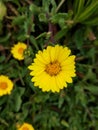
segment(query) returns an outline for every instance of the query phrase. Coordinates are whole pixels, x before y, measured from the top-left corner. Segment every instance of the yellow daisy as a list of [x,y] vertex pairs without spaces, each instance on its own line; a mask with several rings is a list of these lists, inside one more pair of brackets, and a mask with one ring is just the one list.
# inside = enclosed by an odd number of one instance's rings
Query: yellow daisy
[[25,43],[19,42],[18,43],[14,45],[11,49],[11,52],[14,58],[19,60],[23,60],[24,58],[24,50],[27,49],[27,45]]
[[7,76],[1,75],[0,76],[0,96],[7,95],[5,94],[10,94],[12,89],[13,89],[13,83]]
[[23,125],[18,128],[18,130],[34,130],[33,126],[31,124],[25,123]]
[[52,46],[48,46],[47,48],[42,51],[38,51],[38,54],[36,54],[36,58],[34,59],[34,63],[33,63],[28,67],[31,71],[30,75],[34,77],[30,80],[33,82],[34,82],[34,86],[40,86],[38,87],[42,89],[42,91],[47,91],[58,92],[65,87],[67,87],[67,83],[72,83],[72,77],[74,77],[76,76],[75,71],[75,57],[74,55],[70,56],[71,51],[68,47],[64,47],[57,45],[53,47]]

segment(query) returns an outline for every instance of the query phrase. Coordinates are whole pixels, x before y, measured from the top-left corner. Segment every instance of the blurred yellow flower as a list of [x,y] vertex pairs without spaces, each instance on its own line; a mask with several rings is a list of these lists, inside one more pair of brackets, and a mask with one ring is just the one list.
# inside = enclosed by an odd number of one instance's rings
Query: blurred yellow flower
[[18,43],[14,45],[11,49],[11,52],[14,58],[19,60],[23,60],[24,58],[24,50],[27,49],[27,45],[25,43],[19,42]]
[[0,96],[7,95],[5,94],[10,94],[12,89],[13,89],[13,83],[7,76],[1,75],[0,76]]
[[33,126],[32,125],[27,123],[22,123],[24,124],[17,129],[20,130],[34,130]]
[[27,68],[31,70],[31,71],[30,75],[34,77],[30,80],[33,82],[34,82],[34,86],[37,86],[43,90],[41,91],[47,91],[58,92],[65,87],[67,87],[67,83],[72,83],[72,77],[74,77],[76,76],[75,71],[75,55],[69,56],[71,52],[71,50],[67,48],[69,47],[64,47],[57,45],[53,47],[52,46],[48,46],[47,48],[42,51],[38,51],[38,54],[36,54],[36,58],[34,59],[34,63],[33,63]]

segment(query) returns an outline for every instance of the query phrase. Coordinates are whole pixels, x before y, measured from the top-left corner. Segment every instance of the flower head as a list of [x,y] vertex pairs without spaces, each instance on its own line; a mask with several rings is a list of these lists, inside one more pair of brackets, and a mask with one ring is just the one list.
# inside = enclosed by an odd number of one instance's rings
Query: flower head
[[24,51],[27,49],[27,45],[25,43],[19,42],[18,43],[14,45],[11,49],[11,52],[14,58],[19,60],[23,60],[24,58]]
[[13,83],[7,76],[1,75],[0,76],[0,96],[7,95],[5,94],[10,94],[12,89],[13,89]]
[[34,129],[32,125],[27,123],[23,123],[23,125],[22,125],[17,129],[20,130],[34,130]]
[[38,87],[42,89],[42,91],[47,91],[58,92],[65,87],[67,87],[67,83],[72,83],[72,77],[74,77],[76,76],[75,71],[75,57],[74,55],[70,56],[71,50],[67,48],[69,47],[64,47],[57,45],[53,47],[52,46],[48,46],[47,48],[42,51],[38,51],[38,54],[36,54],[36,58],[34,59],[34,63],[33,63],[28,67],[31,71],[30,75],[34,77],[30,80],[33,82],[34,82],[34,86],[40,86]]

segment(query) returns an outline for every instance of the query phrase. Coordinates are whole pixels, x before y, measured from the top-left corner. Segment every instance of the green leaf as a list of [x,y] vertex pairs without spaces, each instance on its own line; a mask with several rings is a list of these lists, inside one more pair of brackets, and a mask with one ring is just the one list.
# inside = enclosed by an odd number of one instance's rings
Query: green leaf
[[76,45],[78,49],[82,49],[81,48],[83,44],[84,37],[84,33],[82,29],[81,30],[77,30],[74,35],[74,40]]
[[18,35],[17,37],[17,41],[24,41],[29,38],[29,34],[28,36],[24,31],[23,33]]
[[15,112],[18,112],[20,110],[22,102],[22,99],[21,98],[24,93],[25,89],[26,88],[18,87],[16,88],[15,88],[11,96],[11,98],[14,104],[13,108]]
[[75,3],[74,7],[75,5],[74,9],[75,7],[75,13],[74,16],[75,14],[75,19],[78,17],[83,10],[84,8],[84,4],[85,0],[75,0],[74,4]]
[[59,23],[57,22],[61,19],[64,19],[65,20],[69,18],[68,14],[66,13],[58,13],[54,15],[53,15],[50,19],[52,23]]
[[39,21],[42,22],[47,22],[46,14],[45,13],[41,13],[37,16],[39,17]]
[[67,122],[64,120],[62,120],[61,123],[62,125],[68,128],[69,128],[69,126],[68,122]]
[[21,15],[16,17],[15,17],[12,22],[13,25],[18,25],[23,24],[26,19],[26,16],[25,15]]
[[58,108],[61,108],[64,102],[64,97],[60,97],[58,103]]
[[5,59],[6,58],[3,54],[3,56],[0,56],[0,63],[2,63]]
[[65,36],[66,36],[66,34],[68,30],[67,26],[66,28],[63,29],[58,32],[54,37],[54,38],[56,41],[60,39]]
[[67,22],[70,18],[71,20],[72,13],[70,12],[68,13],[60,13],[53,15],[50,19],[53,24],[54,24],[58,23],[61,28],[63,29],[64,27],[64,25],[65,27]]
[[33,44],[37,51],[38,49],[39,51],[39,48],[36,40],[34,36],[30,36],[30,40],[32,44]]
[[91,92],[92,94],[97,95],[98,95],[98,86],[96,86],[92,84],[93,85],[89,84],[87,85],[89,86],[85,86],[85,89]]
[[42,33],[35,38],[38,39],[43,37],[46,37],[48,34],[45,32]]
[[92,19],[89,19],[83,22],[83,23],[87,25],[94,26],[98,25],[98,17],[97,16]]
[[50,0],[45,1],[47,0],[42,0],[42,4],[43,8],[46,13],[50,13],[49,12]]
[[93,4],[91,4],[85,9],[84,10],[79,16],[78,18],[74,19],[74,21],[79,22],[81,22],[85,20],[91,16],[92,16],[95,11],[97,11],[98,7],[98,1],[94,2],[91,3]]
[[0,106],[4,104],[4,102],[5,104],[8,97],[7,96],[3,96],[1,97],[0,98]]
[[29,9],[31,13],[36,14],[40,13],[41,9],[41,8],[34,4],[30,4]]
[[7,12],[7,8],[5,4],[1,1],[0,2],[0,21],[2,21],[4,17],[5,15],[6,17]]
[[55,14],[57,6],[56,1],[55,0],[51,0],[52,7],[51,12],[53,14]]
[[0,65],[0,71],[1,73],[3,69],[3,65]]
[[21,106],[22,101],[20,96],[18,95],[20,94],[16,94],[15,97],[16,101],[14,105],[15,106],[14,109],[17,113],[18,112]]
[[74,12],[74,14],[76,14],[78,9],[79,1],[80,0],[74,0],[73,6]]
[[11,35],[11,33],[8,33],[6,36],[2,37],[0,37],[0,43],[4,43],[8,41]]

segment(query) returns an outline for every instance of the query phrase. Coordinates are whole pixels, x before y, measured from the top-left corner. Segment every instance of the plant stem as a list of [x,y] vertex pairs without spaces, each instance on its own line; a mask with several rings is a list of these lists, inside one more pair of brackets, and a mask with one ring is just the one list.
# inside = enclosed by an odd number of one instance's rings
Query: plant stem
[[66,0],[61,0],[61,1],[57,7],[56,9],[56,13],[57,13],[59,9],[60,9],[62,5],[65,1]]

